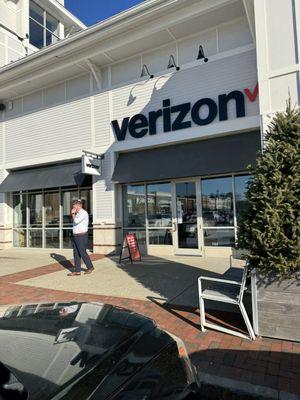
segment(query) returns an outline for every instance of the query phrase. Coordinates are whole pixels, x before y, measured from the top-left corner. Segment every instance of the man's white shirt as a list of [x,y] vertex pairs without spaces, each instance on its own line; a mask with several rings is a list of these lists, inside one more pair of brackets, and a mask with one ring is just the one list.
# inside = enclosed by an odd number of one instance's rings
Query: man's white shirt
[[83,209],[80,209],[77,213],[73,221],[73,234],[79,234],[84,233],[88,231],[89,220],[89,216],[87,212]]

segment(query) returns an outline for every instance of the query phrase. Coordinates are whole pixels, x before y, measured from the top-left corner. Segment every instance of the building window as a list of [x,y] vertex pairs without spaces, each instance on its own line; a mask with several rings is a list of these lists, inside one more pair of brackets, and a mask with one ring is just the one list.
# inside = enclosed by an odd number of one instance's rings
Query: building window
[[146,185],[131,185],[123,186],[123,220],[124,234],[129,233],[135,233],[140,244],[146,245],[148,237],[148,244],[165,245],[172,245],[172,231],[168,228],[172,226],[171,197],[171,182],[166,183],[153,183]]
[[75,187],[67,190],[63,189],[49,190],[42,190],[38,192],[25,192],[13,194],[13,242],[15,247],[54,248],[72,248],[72,220],[70,216],[73,201],[78,198],[82,198],[83,207],[89,214],[89,235],[88,248],[93,249],[93,234],[92,223],[93,219],[92,210],[92,191],[90,187],[86,188],[81,188]]
[[145,185],[129,185],[123,187],[123,205],[124,227],[131,228],[145,228]]
[[250,176],[248,175],[207,179],[202,179],[201,183],[202,193],[202,209],[204,244],[206,246],[226,246],[230,247],[235,246],[237,229],[243,213],[247,210],[248,204],[245,194],[246,189]]
[[171,182],[165,183],[155,183],[147,185],[147,222],[149,242],[150,245],[172,245],[172,231],[169,229],[172,225],[172,199]]
[[[199,248],[198,237],[197,202],[201,203],[202,211],[202,230],[204,246],[213,246],[234,247],[236,243],[237,229],[243,214],[247,212],[248,204],[245,194],[250,175],[242,175],[236,176],[232,175],[223,177],[201,179],[201,193],[196,192],[196,182],[173,182],[163,182],[123,186],[123,227],[124,233],[136,233],[140,244],[157,245],[173,245],[172,217],[177,219],[179,247],[195,249]],[[172,195],[174,198],[172,203]]]
[[238,226],[241,220],[241,219],[245,213],[247,213],[249,207],[249,203],[245,196],[246,191],[248,182],[249,182],[250,176],[248,175],[244,175],[242,176],[237,176],[233,179],[235,179],[235,194],[236,216],[237,224]]
[[40,49],[41,48],[57,42],[59,39],[59,21],[33,1],[30,1],[29,20],[29,40],[32,45]]

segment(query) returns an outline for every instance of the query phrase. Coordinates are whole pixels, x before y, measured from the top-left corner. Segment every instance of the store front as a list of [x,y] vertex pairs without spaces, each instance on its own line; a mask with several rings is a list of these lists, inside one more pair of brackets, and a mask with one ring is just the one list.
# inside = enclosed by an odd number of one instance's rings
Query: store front
[[255,162],[257,152],[260,148],[260,136],[257,130],[238,134],[159,147],[138,151],[121,153],[118,158],[112,179],[122,185],[123,233],[135,233],[144,252],[157,255],[170,255],[223,256],[230,253],[237,244],[237,233],[242,214],[248,209],[245,194],[250,175],[247,167]]
[[[14,247],[29,248],[64,249],[68,249],[72,248],[72,220],[70,215],[73,201],[79,198],[83,201],[83,208],[89,213],[89,249],[93,250],[93,232],[92,225],[93,221],[92,188],[92,180],[90,176],[83,176],[80,172],[80,164],[75,163],[40,168],[28,169],[22,171],[11,172],[3,183],[3,188],[6,192],[12,209],[12,243]],[[15,187],[21,188],[22,190],[11,190]]]
[[123,218],[124,224],[123,229],[124,233],[136,233],[139,243],[153,253],[157,247],[166,246],[171,253],[178,255],[196,255],[203,256],[204,248],[223,247],[231,248],[236,246],[238,224],[242,215],[247,209],[247,202],[245,198],[245,191],[250,175],[233,175],[205,178],[195,178],[165,182],[155,182],[130,185],[124,185],[122,189],[123,195]]
[[72,220],[70,216],[73,201],[79,198],[83,201],[83,206],[89,214],[90,218],[89,241],[89,249],[92,249],[93,245],[92,218],[92,188],[87,188],[72,187],[70,188],[59,188],[52,190],[43,190],[32,192],[19,192],[13,193],[13,247],[43,248],[61,248],[65,249],[72,248]]

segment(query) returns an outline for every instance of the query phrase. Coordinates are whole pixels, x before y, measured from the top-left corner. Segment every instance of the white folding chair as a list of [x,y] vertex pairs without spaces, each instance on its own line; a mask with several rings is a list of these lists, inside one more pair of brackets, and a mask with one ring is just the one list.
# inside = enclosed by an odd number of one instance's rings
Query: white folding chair
[[[247,275],[247,267],[245,267],[242,276],[241,280],[233,280],[223,279],[201,276],[198,279],[200,314],[201,331],[205,331],[205,327],[209,328],[251,340],[255,340],[255,335],[243,303],[243,296],[244,294]],[[209,300],[237,305],[240,310],[246,325],[250,337],[239,332],[214,324],[206,322],[205,315],[205,309],[204,300]],[[208,282],[208,286],[203,289],[203,281]]]

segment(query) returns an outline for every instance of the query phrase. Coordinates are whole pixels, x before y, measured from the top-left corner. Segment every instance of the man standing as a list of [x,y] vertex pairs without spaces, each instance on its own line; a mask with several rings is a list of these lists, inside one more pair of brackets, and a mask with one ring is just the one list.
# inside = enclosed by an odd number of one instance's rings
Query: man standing
[[68,276],[76,276],[81,274],[81,258],[88,269],[83,274],[91,274],[94,268],[89,256],[86,251],[88,243],[88,232],[89,218],[88,214],[82,207],[82,203],[80,199],[73,201],[73,207],[71,211],[71,216],[73,220],[73,251],[74,257],[75,271],[68,274]]

